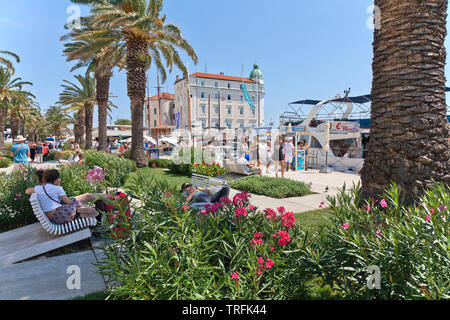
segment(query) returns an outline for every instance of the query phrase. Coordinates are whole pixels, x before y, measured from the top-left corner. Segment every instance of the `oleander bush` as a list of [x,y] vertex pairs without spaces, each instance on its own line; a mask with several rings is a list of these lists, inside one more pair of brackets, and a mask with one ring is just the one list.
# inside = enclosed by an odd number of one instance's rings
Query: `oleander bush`
[[[348,192],[344,189],[336,198],[329,198],[333,213],[333,222],[327,226],[312,243],[310,251],[315,258],[316,276],[324,280],[324,284],[336,287],[345,299],[450,299],[450,221],[449,217],[450,197],[450,190],[448,186],[436,185],[425,193],[416,205],[404,206],[401,199],[401,191],[394,183],[380,202],[373,200],[363,203],[358,194],[359,185]],[[379,290],[369,288],[367,284],[369,274],[374,275],[373,271],[367,272],[370,266],[379,268],[380,274]],[[372,277],[370,288],[376,285]]]
[[[199,211],[193,210],[183,203],[183,198],[165,182],[154,182],[151,177],[137,174],[130,188],[130,196],[140,200],[142,205],[134,208],[135,212],[125,227],[130,232],[127,237],[116,239],[109,232],[104,234],[115,244],[104,248],[104,259],[99,263],[100,273],[110,279],[112,286],[112,294],[119,299],[147,299],[151,300],[192,299],[285,299],[306,297],[308,290],[307,282],[311,276],[307,265],[312,263],[298,257],[300,252],[305,251],[310,238],[296,226],[292,212],[287,212],[283,209],[259,211],[249,203],[249,194],[244,192],[237,195],[232,199],[222,198],[220,202]],[[117,210],[116,215],[123,214],[124,210]],[[296,281],[290,281],[294,274]],[[151,183],[154,187],[148,188]]]
[[310,190],[310,184],[306,184],[302,182],[283,178],[262,177],[258,176],[253,176],[237,180],[231,183],[231,187],[235,189],[269,197],[280,199],[294,197],[299,197],[312,194]]
[[130,173],[136,171],[136,164],[134,161],[124,158],[120,157],[116,155],[102,152],[90,151],[86,151],[85,156],[85,163],[89,169],[93,169],[95,167],[99,167],[103,169],[106,175],[105,181],[105,185],[112,188],[116,188],[122,186]]
[[33,187],[39,184],[36,174],[35,175],[36,170],[28,166],[22,171],[15,171],[9,174],[0,173],[0,232],[4,232],[27,225],[37,222],[37,220],[34,215],[29,201],[29,197],[24,193],[27,188]]
[[72,197],[80,195],[86,193],[93,193],[97,191],[93,185],[89,183],[87,178],[89,173],[89,167],[85,165],[75,164],[72,164],[60,167],[60,173],[61,185],[65,191],[68,197]]

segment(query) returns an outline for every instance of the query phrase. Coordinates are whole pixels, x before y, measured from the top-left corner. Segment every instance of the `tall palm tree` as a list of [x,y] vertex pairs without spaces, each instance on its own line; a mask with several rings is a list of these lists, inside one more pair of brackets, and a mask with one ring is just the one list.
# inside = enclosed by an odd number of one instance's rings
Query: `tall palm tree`
[[407,201],[413,201],[433,180],[450,183],[450,159],[449,128],[446,113],[445,84],[446,80],[444,72],[446,54],[445,43],[448,0],[430,0],[426,1],[406,0],[375,0],[375,5],[379,7],[381,14],[381,28],[375,30],[373,46],[373,71],[371,123],[371,138],[368,146],[369,152],[362,171],[362,193],[365,197],[378,196],[393,180],[400,186]]
[[[88,70],[94,72],[97,88],[96,87],[98,111],[98,128],[99,150],[108,151],[107,134],[107,123],[110,81],[112,76],[112,71],[115,66],[119,66],[121,70],[125,65],[125,51],[119,49],[117,45],[113,43],[105,47],[99,47],[97,43],[89,39],[85,41],[74,41],[65,44],[64,54],[66,55],[68,61],[81,60],[72,69],[71,71],[81,67],[88,67]],[[92,26],[92,17],[87,17],[82,20],[83,24],[81,30],[74,30],[69,34],[60,39],[65,40],[69,38],[74,38],[84,33],[94,30]],[[81,3],[75,0],[74,3]]]
[[69,115],[66,110],[65,110],[59,105],[49,107],[45,114],[45,117],[48,125],[51,129],[54,136],[56,136],[58,140],[60,140],[63,132],[68,126],[71,122]]
[[12,74],[11,70],[0,67],[0,152],[5,153],[4,135],[6,123],[6,119],[8,114],[8,109],[13,99],[23,99],[24,95],[24,91],[21,89],[25,85],[32,85],[32,83],[23,81],[21,78],[16,78],[12,79]]
[[20,134],[20,135],[25,136],[25,123],[27,118],[33,119],[35,116],[35,103],[32,98],[35,97],[28,92],[21,91],[20,96],[14,97],[11,100],[8,106],[9,116],[12,136],[15,137]]
[[[87,71],[85,75],[77,75],[74,77],[78,80],[78,85],[64,79],[65,84],[61,85],[64,89],[60,96],[59,103],[63,105],[74,107],[83,107],[85,124],[85,149],[92,149],[92,138],[93,116],[94,109],[96,102],[96,80]],[[83,112],[79,112],[79,119],[82,119]]]
[[13,64],[10,60],[5,57],[6,56],[10,56],[15,59],[18,64],[20,61],[20,60],[19,56],[12,52],[8,51],[1,50],[0,53],[0,66],[2,66],[2,65],[11,70],[11,72],[14,76],[15,70]]
[[[140,166],[146,166],[146,159],[144,151],[143,126],[143,110],[145,98],[146,82],[146,72],[153,62],[154,63],[164,83],[166,79],[166,66],[171,72],[174,64],[187,76],[187,70],[180,57],[177,48],[183,49],[196,64],[198,59],[192,47],[182,36],[181,31],[178,27],[172,24],[165,24],[166,17],[161,12],[163,4],[163,0],[142,0],[102,1],[98,0],[89,3],[95,3],[92,10],[94,17],[93,31],[86,32],[74,39],[78,41],[94,41],[101,47],[106,47],[115,44],[118,48],[126,51],[127,87],[131,105],[131,112],[133,125],[132,130],[132,158]],[[166,63],[163,65],[163,57]]]

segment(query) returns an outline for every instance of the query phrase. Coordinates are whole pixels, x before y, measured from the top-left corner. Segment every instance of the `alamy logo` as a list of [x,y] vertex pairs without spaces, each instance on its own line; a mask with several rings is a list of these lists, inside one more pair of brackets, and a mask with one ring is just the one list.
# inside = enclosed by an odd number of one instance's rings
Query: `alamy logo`
[[372,5],[367,8],[367,12],[368,14],[372,14],[367,21],[367,27],[371,30],[378,29],[376,30],[381,29],[381,11],[380,7],[373,5]]
[[379,267],[377,266],[369,266],[367,269],[369,276],[367,279],[367,285],[368,289],[373,290],[375,289],[380,290],[381,288],[381,272]]
[[67,14],[71,14],[67,20],[66,24],[67,26],[70,30],[79,29],[81,28],[81,10],[79,6],[75,5],[72,5],[67,8]]
[[68,267],[66,273],[71,275],[67,278],[66,284],[68,289],[71,290],[80,290],[81,288],[81,270],[79,266],[73,265]]

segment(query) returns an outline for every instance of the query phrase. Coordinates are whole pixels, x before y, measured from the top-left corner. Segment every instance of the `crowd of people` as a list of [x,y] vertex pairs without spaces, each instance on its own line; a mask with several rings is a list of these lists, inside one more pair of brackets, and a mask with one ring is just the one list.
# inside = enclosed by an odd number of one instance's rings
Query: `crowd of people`
[[[255,173],[262,176],[263,167],[267,173],[272,165],[273,165],[276,177],[279,177],[279,173],[280,171],[283,178],[286,171],[295,170],[295,160],[294,156],[295,152],[294,139],[292,136],[283,136],[279,135],[273,144],[271,139],[268,139],[262,144],[259,136],[255,136],[251,142],[247,136],[240,142],[235,138],[235,156],[232,156],[230,149],[226,156],[226,160],[236,160],[238,163],[243,165],[244,170],[248,173]],[[305,150],[305,167],[307,171],[308,145],[305,139],[297,143],[297,150]]]

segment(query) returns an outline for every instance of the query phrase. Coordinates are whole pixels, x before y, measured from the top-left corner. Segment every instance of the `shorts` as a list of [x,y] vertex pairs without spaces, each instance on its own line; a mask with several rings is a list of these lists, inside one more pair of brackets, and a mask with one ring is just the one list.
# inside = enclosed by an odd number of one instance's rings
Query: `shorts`
[[293,156],[291,155],[285,155],[285,162],[288,163],[292,163],[293,161]]
[[75,220],[77,213],[77,209],[81,206],[79,202],[77,200],[73,199],[73,203],[70,205],[63,205],[57,208],[52,218],[50,221],[55,224],[63,224],[71,222]]

